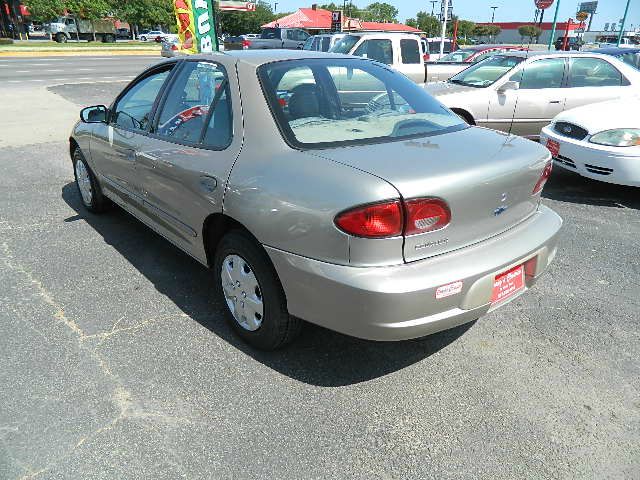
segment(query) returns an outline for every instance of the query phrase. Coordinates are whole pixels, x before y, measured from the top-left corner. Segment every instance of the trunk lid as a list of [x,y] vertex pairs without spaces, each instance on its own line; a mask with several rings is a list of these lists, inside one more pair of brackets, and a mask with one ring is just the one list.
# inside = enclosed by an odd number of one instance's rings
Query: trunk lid
[[404,243],[404,257],[407,262],[429,257],[474,244],[501,233],[526,219],[537,210],[540,195],[533,196],[532,191],[551,156],[544,147],[525,139],[482,128],[475,127],[452,133],[398,142],[323,150],[315,154],[370,173],[384,179],[394,186],[405,200],[428,197],[440,198],[449,205],[451,212],[451,224],[440,230],[406,237]]

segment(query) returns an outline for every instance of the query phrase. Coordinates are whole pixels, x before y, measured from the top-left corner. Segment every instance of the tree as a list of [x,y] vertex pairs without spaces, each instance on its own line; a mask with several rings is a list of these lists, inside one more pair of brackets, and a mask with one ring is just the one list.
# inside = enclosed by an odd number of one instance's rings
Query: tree
[[495,41],[495,39],[501,32],[501,27],[492,24],[487,26],[487,32],[490,37]]
[[466,20],[460,20],[458,27],[458,36],[462,37],[466,40],[468,36],[473,36],[476,25],[474,22]]
[[48,22],[64,13],[65,8],[65,4],[64,0],[25,0],[23,2],[31,14],[32,19],[37,21]]
[[374,2],[361,11],[361,17],[364,21],[392,23],[397,22],[398,10],[397,8],[390,4],[382,2]]
[[439,21],[436,17],[426,13],[427,12],[419,11],[416,16],[416,28],[424,32],[429,36],[439,36],[441,31],[441,25]]
[[238,12],[228,11],[219,13],[221,28],[221,32],[228,33],[235,36],[248,33],[259,32],[262,25],[270,22],[278,18],[282,18],[279,14],[277,18],[274,14],[270,4],[263,1],[258,1],[255,12]]
[[409,26],[414,28],[418,28],[418,24],[416,19],[414,18],[410,18],[405,21],[405,24]]
[[173,9],[173,3],[169,0],[111,0],[114,2],[113,7],[113,13],[119,18],[130,24],[133,33],[134,26],[142,25],[143,26],[153,26],[162,25],[174,28],[176,22]]
[[522,42],[524,42],[524,38],[527,37],[529,38],[529,43],[531,43],[534,37],[537,38],[542,34],[542,30],[538,27],[534,25],[524,25],[520,27],[519,26],[518,31],[521,36]]
[[476,25],[473,32],[474,36],[480,37],[481,38],[488,37],[489,35],[489,31],[487,26],[483,25]]

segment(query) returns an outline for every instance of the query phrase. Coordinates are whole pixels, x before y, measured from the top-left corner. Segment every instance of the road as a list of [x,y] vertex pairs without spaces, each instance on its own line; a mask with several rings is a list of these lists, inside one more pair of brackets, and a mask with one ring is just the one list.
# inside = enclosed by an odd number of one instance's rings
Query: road
[[221,305],[213,298],[211,273],[118,208],[103,215],[91,215],[83,209],[73,178],[66,137],[81,105],[109,101],[124,85],[118,82],[54,86],[24,85],[0,100],[0,106],[17,112],[13,120],[29,132],[1,137],[0,162],[0,417],[0,479],[77,479],[346,478],[379,479],[507,479],[640,478],[640,336],[638,327],[640,288],[638,254],[640,198],[636,190],[590,181],[555,170],[543,200],[565,219],[557,260],[532,291],[472,324],[415,341],[392,343],[364,342],[307,324],[299,341],[284,351],[266,353],[253,350],[237,339],[223,320]]
[[156,56],[131,55],[127,56],[58,56],[36,57],[0,57],[0,85],[9,87],[14,86],[22,86],[26,84],[49,85],[68,82],[73,83],[92,81],[107,81],[130,80],[147,66],[160,61],[162,57]]

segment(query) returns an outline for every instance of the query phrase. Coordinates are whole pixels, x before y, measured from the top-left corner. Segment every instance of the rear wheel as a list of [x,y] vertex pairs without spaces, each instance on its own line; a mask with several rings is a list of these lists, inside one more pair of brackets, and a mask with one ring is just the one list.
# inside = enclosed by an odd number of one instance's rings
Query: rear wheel
[[265,350],[275,350],[291,342],[300,333],[302,320],[289,316],[284,291],[276,273],[264,249],[247,235],[240,231],[232,231],[223,237],[216,252],[214,266],[219,297],[225,307],[225,314],[230,325],[241,338],[254,347]]
[[83,204],[86,209],[93,213],[101,213],[107,209],[108,205],[108,199],[103,194],[100,186],[94,174],[88,165],[80,149],[76,148],[73,155],[73,162],[75,179],[78,190]]
[[67,42],[67,38],[65,34],[61,33],[57,33],[55,37],[55,41],[59,43],[65,43]]

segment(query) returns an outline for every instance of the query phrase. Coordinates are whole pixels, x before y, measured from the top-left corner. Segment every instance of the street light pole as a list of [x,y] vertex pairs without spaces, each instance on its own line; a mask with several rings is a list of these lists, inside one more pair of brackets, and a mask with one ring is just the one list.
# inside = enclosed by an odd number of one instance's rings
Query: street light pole
[[446,32],[446,27],[448,16],[448,12],[449,4],[450,0],[442,0],[442,26],[440,46],[440,57],[444,56],[444,48]]
[[274,5],[274,13],[277,13],[277,10],[278,2],[275,2]]
[[627,17],[631,0],[628,0],[626,6],[624,15],[617,42],[617,46],[619,47],[621,43],[623,35]]
[[555,36],[558,15],[560,6],[561,0],[557,0],[556,8],[552,27],[552,30],[548,45],[548,50],[551,50],[553,44],[555,40],[554,38]]
[[438,2],[437,0],[433,0],[429,2],[432,4],[432,9],[431,16],[434,16],[434,12],[435,4],[439,3]]
[[493,10],[492,13],[492,17],[491,22],[493,25],[495,18],[495,12],[498,7],[499,6],[493,6],[489,7]]

